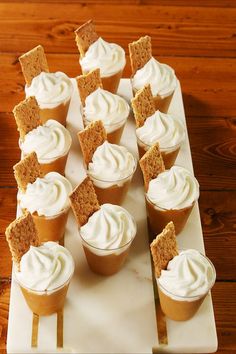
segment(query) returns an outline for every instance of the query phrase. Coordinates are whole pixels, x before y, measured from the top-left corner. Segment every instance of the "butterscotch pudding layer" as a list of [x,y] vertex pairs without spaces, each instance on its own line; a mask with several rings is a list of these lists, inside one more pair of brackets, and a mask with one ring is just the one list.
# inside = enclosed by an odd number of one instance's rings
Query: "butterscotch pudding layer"
[[95,273],[106,276],[115,274],[116,273],[121,269],[128,255],[130,247],[126,248],[123,252],[117,255],[116,254],[104,255],[105,256],[98,255],[92,252],[89,248],[84,245],[83,246],[83,247],[88,264],[91,270]]
[[55,172],[53,171],[60,173],[61,175],[65,175],[65,169],[68,157],[69,151],[66,154],[58,158],[51,162],[47,163],[40,163],[41,170],[43,171],[43,174],[46,174],[50,172]]
[[47,292],[41,292],[43,293],[31,291],[21,286],[20,287],[24,297],[28,305],[32,312],[38,315],[43,316],[48,316],[61,310],[64,306],[65,301],[69,285],[69,283],[67,283],[67,284],[58,290],[54,290],[56,291],[49,294],[45,293]]
[[155,109],[160,111],[164,113],[168,113],[168,110],[172,100],[174,94],[174,90],[173,92],[168,95],[169,96],[163,97],[162,97],[158,95],[153,97],[154,98],[155,108]]
[[[109,133],[107,133],[107,138],[108,142],[112,143],[113,144],[119,144],[122,134],[123,133],[126,121],[125,119],[125,122],[119,127],[115,130]],[[106,129],[106,126],[105,127]]]
[[123,70],[121,70],[113,75],[106,77],[101,77],[103,88],[103,89],[115,94],[116,94],[119,86],[120,80],[122,78]]
[[112,204],[121,205],[123,202],[128,191],[131,181],[131,179],[129,179],[120,186],[116,185],[106,188],[100,188],[95,185],[94,186],[96,193],[97,196],[100,204],[108,203]]
[[50,217],[40,216],[36,213],[33,213],[32,215],[38,234],[40,241],[40,242],[53,241],[58,241],[64,236],[66,224],[68,218],[69,208],[66,209],[59,214],[55,216]]
[[112,275],[119,271],[123,265],[128,255],[129,250],[136,233],[136,224],[134,220],[127,210],[119,206],[111,204],[102,204],[100,209],[93,213],[88,220],[88,222],[81,227],[79,231],[86,258],[89,266],[92,271],[98,274],[105,275]]
[[62,103],[55,107],[51,108],[40,108],[40,116],[42,123],[45,123],[47,120],[52,119],[57,121],[63,125],[64,126],[66,126],[67,113],[68,113],[70,103],[70,99],[63,103]]
[[190,215],[193,208],[194,204],[188,207],[181,209],[163,209],[159,208],[150,202],[146,196],[146,204],[147,214],[149,225],[153,234],[153,238],[154,237],[161,232],[170,221],[173,221],[175,228],[176,235],[178,235],[183,229]]

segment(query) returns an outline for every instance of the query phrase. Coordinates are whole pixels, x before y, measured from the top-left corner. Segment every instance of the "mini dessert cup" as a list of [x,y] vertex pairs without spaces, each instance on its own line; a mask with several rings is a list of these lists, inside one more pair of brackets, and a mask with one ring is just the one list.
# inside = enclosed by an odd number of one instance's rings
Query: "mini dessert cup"
[[196,201],[189,206],[185,208],[179,209],[165,209],[158,206],[151,202],[146,193],[145,195],[146,201],[146,207],[148,220],[151,231],[154,237],[161,232],[170,221],[173,221],[175,228],[176,236],[180,233],[184,227],[190,215]]
[[87,241],[82,238],[81,233],[80,234],[81,239],[84,251],[87,261],[89,267],[94,273],[105,276],[112,275],[118,272],[122,267],[126,260],[129,253],[130,247],[136,234],[136,227],[135,232],[132,238],[124,245],[120,247],[112,249],[103,249],[92,246]]
[[117,91],[119,86],[120,80],[122,76],[123,72],[123,69],[119,71],[118,72],[111,76],[105,77],[101,77],[103,88],[103,89],[111,92],[112,93],[116,94]]
[[214,276],[212,280],[209,284],[207,291],[203,294],[196,296],[180,296],[170,292],[162,286],[157,277],[157,283],[160,302],[161,309],[166,316],[173,320],[178,321],[184,321],[189,319],[193,317],[197,311],[212,287],[214,285],[216,277],[216,272],[213,264],[207,257],[202,255],[209,263],[213,271]]
[[68,207],[60,212],[59,214],[51,216],[39,216],[36,211],[32,215],[38,234],[40,242],[55,241],[60,241],[64,235],[70,207]]
[[14,277],[16,281],[20,287],[27,304],[33,313],[42,316],[48,316],[52,314],[57,312],[63,308],[65,301],[69,285],[74,272],[74,267],[72,272],[67,280],[61,286],[51,290],[47,291],[48,290],[40,291],[31,289],[22,284],[17,278],[15,269],[14,272]]
[[135,158],[135,163],[134,168],[131,174],[124,178],[120,179],[116,181],[108,181],[104,179],[101,179],[95,178],[89,174],[88,170],[87,173],[93,182],[94,188],[100,205],[103,204],[108,203],[112,204],[121,205],[123,202],[126,196],[131,182],[137,166],[137,162]]
[[64,101],[58,102],[58,104],[56,106],[55,103],[51,104],[47,104],[47,108],[41,108],[40,106],[40,117],[43,125],[47,120],[52,119],[53,119],[57,121],[63,125],[66,126],[66,123],[67,115],[71,99],[71,96]]
[[173,91],[163,96],[157,95],[153,97],[154,99],[155,109],[160,111],[164,113],[167,113],[173,97],[175,91]]
[[[110,124],[106,124],[104,121],[103,124],[107,133],[107,139],[109,143],[115,144],[119,144],[124,128],[129,115],[117,123]],[[85,127],[91,123],[91,121],[88,121],[84,116],[84,123]]]
[[[173,146],[165,148],[160,148],[161,153],[164,163],[166,169],[170,169],[174,164],[180,150],[180,149],[182,142],[179,143]],[[141,158],[151,146],[142,142],[137,136],[137,142],[139,154],[140,160]]]

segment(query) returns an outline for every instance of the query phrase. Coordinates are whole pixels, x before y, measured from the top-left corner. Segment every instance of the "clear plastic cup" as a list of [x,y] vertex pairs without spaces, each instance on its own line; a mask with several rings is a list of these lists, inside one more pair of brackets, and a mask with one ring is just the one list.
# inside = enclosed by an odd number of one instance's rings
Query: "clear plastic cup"
[[189,319],[193,317],[198,310],[207,295],[215,283],[216,277],[216,273],[214,265],[212,263],[206,256],[202,255],[209,263],[213,271],[213,277],[206,292],[197,296],[180,296],[170,292],[161,285],[157,277],[157,283],[160,302],[161,309],[166,316],[173,320],[178,321],[184,321]]

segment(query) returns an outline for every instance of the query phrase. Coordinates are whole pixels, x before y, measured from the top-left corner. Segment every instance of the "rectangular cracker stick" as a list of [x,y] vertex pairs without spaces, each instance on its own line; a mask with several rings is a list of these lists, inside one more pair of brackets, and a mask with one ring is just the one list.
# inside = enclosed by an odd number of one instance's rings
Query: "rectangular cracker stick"
[[102,87],[102,83],[100,75],[100,69],[96,69],[92,71],[91,71],[87,74],[81,75],[76,78],[77,83],[81,101],[83,106],[85,106],[85,101],[87,96],[88,96],[93,92],[100,87],[101,89]]
[[100,207],[94,187],[92,182],[89,177],[86,177],[82,183],[76,187],[72,193],[69,197],[70,198],[71,206],[77,221],[80,226],[82,226],[87,223],[88,220],[91,215],[96,211],[100,209]]
[[136,125],[137,129],[138,128],[144,125],[146,119],[155,113],[155,106],[154,99],[152,93],[150,84],[148,84],[141,89],[136,92],[135,97],[131,100],[131,104],[133,109]]
[[129,43],[129,51],[131,66],[132,71],[132,75],[133,75],[137,72],[136,71],[143,67],[151,58],[152,56],[151,37],[149,36],[143,36],[145,37],[140,37],[138,40],[131,43]]
[[75,30],[75,38],[78,49],[80,53],[81,58],[83,57],[90,46],[93,43],[99,38],[98,34],[96,33],[95,26],[92,20],[91,19],[85,23]]
[[32,217],[30,213],[26,212],[25,214],[12,222],[7,228],[5,232],[6,237],[12,256],[12,258],[16,265],[20,272],[20,262],[23,255],[29,250],[30,246],[39,246],[39,239],[35,225]]
[[160,234],[155,237],[157,238],[153,240],[150,246],[155,270],[156,277],[158,277],[159,278],[161,274],[161,270],[165,270],[170,260],[174,258],[178,253],[176,238],[175,232],[175,228],[173,222],[169,222],[164,229]]
[[42,177],[43,175],[42,171],[35,152],[32,152],[23,159],[13,166],[14,174],[15,178],[17,182],[18,188],[24,192],[26,191],[27,185],[29,183],[33,183],[38,177]]
[[143,155],[139,162],[143,174],[145,190],[147,191],[148,189],[149,183],[152,179],[156,178],[158,174],[166,170],[165,169],[165,168],[163,160],[158,143],[156,143]]
[[21,65],[22,71],[27,85],[30,86],[32,81],[34,77],[38,76],[41,72],[49,72],[49,70],[47,60],[45,55],[44,48],[40,45],[36,47],[19,57],[19,61]]
[[98,120],[92,122],[83,130],[78,133],[78,137],[80,144],[84,160],[86,165],[88,165],[90,161],[91,162],[93,155],[97,148],[101,145],[106,141],[107,137],[106,131],[102,122],[102,121]]
[[42,125],[42,122],[40,118],[39,107],[37,102],[34,96],[27,98],[14,107],[13,112],[16,123],[17,124],[17,128],[20,134],[20,138],[23,140],[26,134],[30,131],[36,128],[40,125]]

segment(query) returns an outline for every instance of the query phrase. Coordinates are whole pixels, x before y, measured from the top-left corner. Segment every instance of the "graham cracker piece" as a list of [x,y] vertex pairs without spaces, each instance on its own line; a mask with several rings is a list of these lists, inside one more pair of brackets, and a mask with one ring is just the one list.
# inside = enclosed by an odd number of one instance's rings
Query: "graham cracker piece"
[[37,102],[34,96],[31,96],[22,101],[17,105],[14,107],[13,112],[17,126],[17,128],[20,134],[20,138],[23,140],[26,134],[40,125],[42,125],[42,122],[40,118],[39,107]]
[[32,152],[19,162],[13,166],[14,174],[15,178],[17,182],[18,188],[24,192],[26,191],[27,185],[29,183],[33,183],[38,177],[42,177],[43,175],[42,171],[35,152]]
[[37,76],[42,72],[49,72],[49,70],[47,60],[45,55],[44,48],[40,45],[36,47],[19,57],[19,61],[21,65],[22,71],[27,85],[30,86],[33,78]]
[[152,55],[151,37],[149,36],[143,36],[145,37],[140,37],[138,40],[131,43],[129,43],[129,51],[131,66],[132,71],[132,75],[134,75],[138,69],[139,70],[141,68],[151,59]]
[[97,89],[100,88],[102,88],[102,83],[100,75],[100,69],[96,69],[91,71],[87,74],[81,75],[76,78],[77,83],[81,101],[83,106],[85,106],[85,101],[87,96],[88,96]]
[[138,128],[144,125],[146,119],[155,113],[155,106],[154,99],[152,93],[150,84],[148,84],[141,89],[136,92],[135,97],[131,100],[131,104],[133,109],[136,125],[137,129]]
[[23,255],[29,250],[30,246],[39,246],[39,239],[35,225],[32,216],[28,211],[24,215],[18,218],[11,223],[7,228],[5,232],[6,237],[12,256],[13,261],[15,262],[19,272],[20,270],[20,262]]
[[79,139],[82,152],[85,163],[87,165],[91,162],[93,155],[97,148],[101,145],[107,140],[107,136],[106,131],[103,124],[101,120],[96,120],[98,121],[92,121],[85,129],[81,131],[77,134]]
[[83,57],[90,46],[93,43],[99,38],[98,34],[96,33],[95,26],[92,20],[90,20],[88,21],[82,25],[77,29],[75,31],[76,38],[75,38],[78,49],[80,53],[80,56]]
[[158,143],[156,143],[143,155],[139,162],[143,175],[145,188],[146,192],[148,190],[148,186],[150,181],[158,176],[158,174],[166,170],[165,169],[165,168],[163,160]]
[[158,235],[156,237],[152,242],[150,246],[155,270],[156,277],[160,277],[161,273],[161,270],[165,270],[170,260],[174,258],[178,253],[176,238],[175,232],[175,228],[173,223],[171,220],[166,226],[162,232]]
[[70,198],[71,206],[76,218],[79,225],[82,226],[87,223],[88,220],[91,215],[95,212],[100,209],[100,207],[94,187],[92,182],[90,178],[86,177],[82,183],[76,187],[72,193],[69,197]]

